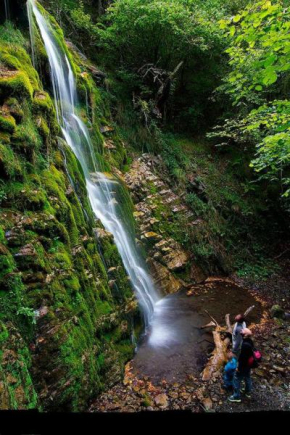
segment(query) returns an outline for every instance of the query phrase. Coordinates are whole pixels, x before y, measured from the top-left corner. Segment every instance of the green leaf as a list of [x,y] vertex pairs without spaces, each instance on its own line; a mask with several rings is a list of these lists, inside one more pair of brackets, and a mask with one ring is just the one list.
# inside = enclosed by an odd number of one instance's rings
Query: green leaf
[[267,67],[266,68],[272,65],[274,65],[272,64],[276,61],[277,57],[276,55],[272,55],[265,60],[263,65],[265,66],[263,67]]
[[236,15],[235,17],[234,15],[233,22],[235,23],[239,22],[241,18],[241,15]]
[[268,86],[276,82],[278,77],[276,73],[272,68],[270,70],[269,68],[264,71],[263,85],[264,83],[267,87]]
[[229,31],[230,35],[230,36],[234,36],[235,32],[236,31],[235,26],[231,26],[230,29],[230,33]]

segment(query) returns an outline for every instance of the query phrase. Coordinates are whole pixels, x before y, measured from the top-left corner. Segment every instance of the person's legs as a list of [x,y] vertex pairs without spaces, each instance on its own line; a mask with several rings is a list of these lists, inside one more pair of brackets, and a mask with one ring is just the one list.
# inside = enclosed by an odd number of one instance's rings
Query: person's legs
[[250,371],[246,373],[245,373],[244,377],[245,381],[245,394],[250,394],[252,389],[252,384]]
[[236,371],[233,380],[234,394],[228,399],[231,401],[241,401],[241,396],[240,392],[241,386],[241,382],[243,378],[243,375],[239,372]]
[[223,383],[222,388],[228,391],[231,391],[233,388],[233,375],[229,375],[228,373],[223,375]]

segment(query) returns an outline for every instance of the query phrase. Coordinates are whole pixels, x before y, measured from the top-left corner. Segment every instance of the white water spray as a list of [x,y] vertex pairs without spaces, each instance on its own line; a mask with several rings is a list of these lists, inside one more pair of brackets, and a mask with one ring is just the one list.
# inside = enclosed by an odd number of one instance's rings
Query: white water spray
[[74,153],[81,165],[85,176],[88,195],[95,215],[102,223],[106,229],[113,234],[116,245],[137,296],[140,306],[143,312],[146,326],[150,324],[154,310],[154,305],[160,298],[146,269],[146,265],[136,246],[134,238],[130,232],[128,224],[122,217],[122,210],[118,202],[120,192],[122,188],[117,180],[108,178],[101,170],[100,165],[96,159],[89,133],[85,125],[76,112],[77,98],[75,78],[69,61],[63,48],[59,46],[49,22],[40,11],[35,0],[28,0],[27,7],[29,17],[30,31],[33,47],[33,15],[35,18],[43,40],[49,60],[54,97],[57,116],[65,140]]

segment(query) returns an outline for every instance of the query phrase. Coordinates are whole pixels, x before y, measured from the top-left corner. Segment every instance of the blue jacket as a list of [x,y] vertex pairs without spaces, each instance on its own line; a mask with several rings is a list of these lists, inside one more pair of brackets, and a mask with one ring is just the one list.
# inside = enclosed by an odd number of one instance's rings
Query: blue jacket
[[233,375],[237,367],[237,360],[234,356],[225,366],[224,370],[224,374],[228,377],[234,376]]

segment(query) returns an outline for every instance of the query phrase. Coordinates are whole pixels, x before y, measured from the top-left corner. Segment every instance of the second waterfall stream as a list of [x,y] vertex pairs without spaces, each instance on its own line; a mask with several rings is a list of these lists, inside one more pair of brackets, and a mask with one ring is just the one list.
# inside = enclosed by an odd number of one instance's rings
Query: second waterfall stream
[[118,180],[107,177],[101,170],[101,166],[96,157],[88,129],[76,112],[77,100],[76,82],[70,62],[64,50],[57,41],[50,23],[38,6],[36,0],[28,0],[27,4],[32,40],[32,52],[34,52],[33,43],[33,22],[35,17],[49,60],[54,97],[57,116],[64,138],[81,165],[85,176],[87,191],[92,208],[96,216],[102,223],[106,230],[113,234],[114,239],[125,268],[129,276],[144,316],[145,326],[149,326],[154,311],[154,307],[159,298],[158,293],[147,270],[145,262],[138,250],[133,236],[130,231],[128,223],[124,221],[124,215],[118,209],[123,206],[118,204],[113,189],[118,193]]

